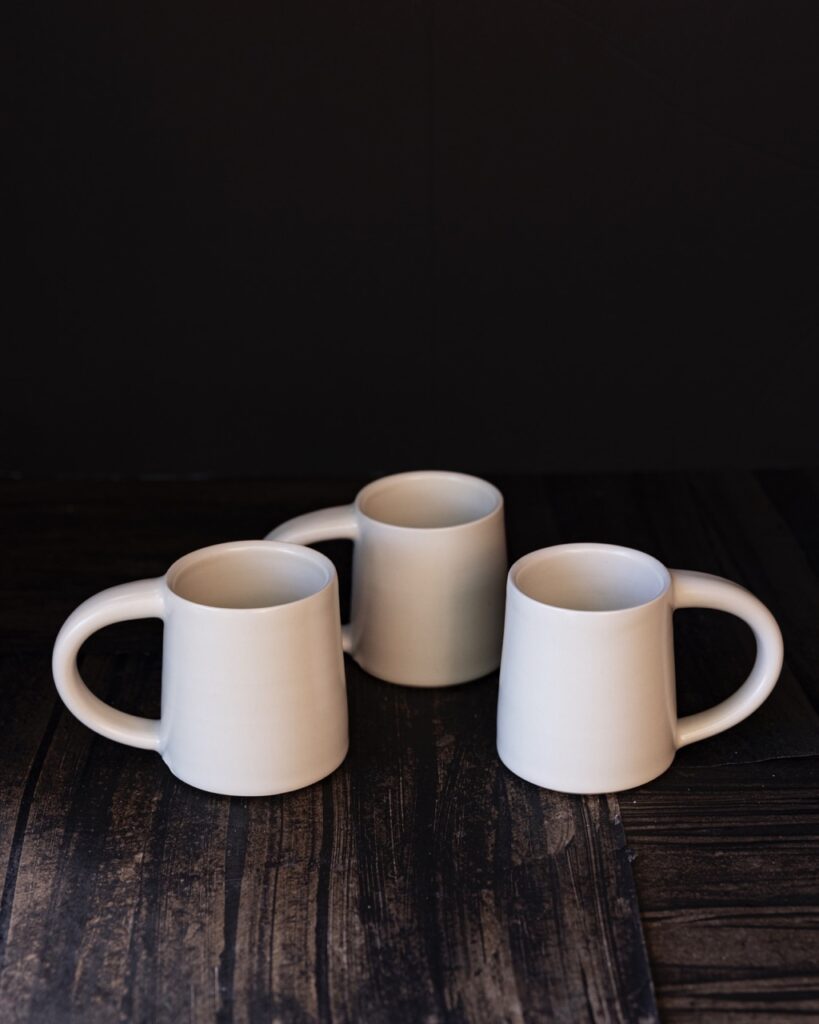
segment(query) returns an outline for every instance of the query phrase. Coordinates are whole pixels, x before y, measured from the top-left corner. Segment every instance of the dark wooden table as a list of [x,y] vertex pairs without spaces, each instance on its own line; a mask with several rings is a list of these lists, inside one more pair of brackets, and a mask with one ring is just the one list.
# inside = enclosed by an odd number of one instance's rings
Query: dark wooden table
[[[786,473],[497,479],[506,494],[510,556],[565,540],[602,540],[642,547],[670,565],[719,573],[747,585],[771,607],[784,629],[787,662],[774,698],[733,732],[685,750],[662,779],[620,796],[577,798],[538,790],[500,767],[493,748],[497,676],[451,690],[417,691],[376,681],[347,660],[351,729],[350,757],[334,776],[301,792],[270,799],[228,799],[203,794],[174,779],[155,756],[92,735],[61,706],[50,678],[50,646],[63,619],[82,599],[111,584],[161,573],[179,554],[216,541],[261,535],[276,522],[302,511],[351,499],[361,482],[5,482],[0,485],[0,524],[5,543],[3,576],[0,783],[0,1022],[31,1021],[716,1021],[819,1021],[819,473]],[[754,649],[746,626],[718,612],[684,611],[676,617],[680,708],[687,713],[713,703],[735,688],[750,667]],[[158,714],[161,625],[143,622],[109,627],[85,645],[82,669],[94,691],[126,711]],[[345,591],[351,551],[341,543],[322,546],[338,563]]]

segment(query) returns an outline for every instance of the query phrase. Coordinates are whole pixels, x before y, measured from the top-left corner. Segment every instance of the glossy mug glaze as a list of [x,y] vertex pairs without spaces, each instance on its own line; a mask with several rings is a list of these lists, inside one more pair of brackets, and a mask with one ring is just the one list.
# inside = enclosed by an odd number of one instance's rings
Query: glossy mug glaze
[[345,538],[354,541],[351,622],[343,627],[343,648],[369,673],[390,682],[421,687],[444,686],[470,681],[497,669],[500,660],[507,561],[502,494],[491,483],[469,475],[439,471],[418,471],[387,476],[363,487],[352,504],[308,513],[281,524],[267,538],[302,544]]
[[[782,636],[774,617],[758,599],[735,583],[704,573],[668,569],[651,556],[631,549],[603,544],[567,544],[535,551],[518,560],[509,571],[497,724],[497,750],[503,763],[520,777],[541,786],[570,793],[600,793],[627,789],[647,782],[667,770],[679,748],[730,728],[751,714],[765,700],[778,680],[783,658]],[[677,718],[672,619],[675,608],[712,607],[744,618],[756,636],[757,658],[749,677],[732,696],[709,710]]]
[[[299,546],[255,540],[214,545],[177,560],[163,577],[123,584],[97,594],[78,607],[63,625],[53,649],[53,675],[61,697],[71,712],[92,730],[121,743],[157,751],[177,778],[213,793],[241,796],[266,795],[297,789],[325,777],[343,761],[348,747],[347,702],[340,631],[337,576],[333,564],[320,553]],[[83,642],[102,626],[125,620],[156,617],[164,621],[161,714],[157,721],[116,710],[91,694],[79,674],[75,658]]]

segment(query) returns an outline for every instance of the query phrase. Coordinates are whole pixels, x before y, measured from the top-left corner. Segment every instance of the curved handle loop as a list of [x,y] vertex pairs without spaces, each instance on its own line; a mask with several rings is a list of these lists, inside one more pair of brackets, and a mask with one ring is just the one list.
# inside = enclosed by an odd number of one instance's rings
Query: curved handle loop
[[355,513],[355,506],[350,505],[332,507],[304,514],[293,518],[283,523],[266,535],[265,539],[306,545],[336,539],[349,539],[354,541],[358,536],[358,525]]
[[[336,506],[304,514],[293,518],[280,525],[266,535],[265,540],[272,540],[307,545],[329,540],[344,539],[355,541],[360,533],[354,504],[341,506]],[[342,647],[345,652],[351,654],[353,650],[353,642],[350,624],[345,624],[341,626],[342,638]]]
[[110,588],[85,601],[68,618],[59,632],[53,651],[52,666],[55,683],[61,698],[71,712],[88,727],[107,738],[138,748],[158,750],[160,743],[159,721],[132,715],[115,709],[91,693],[79,674],[76,661],[80,647],[89,636],[104,626],[122,621],[143,618],[164,618],[164,603],[161,578],[138,581]]
[[697,607],[726,611],[743,619],[753,631],[757,647],[756,659],[750,675],[736,692],[714,707],[678,720],[676,741],[678,748],[709,737],[735,725],[753,713],[771,693],[778,679],[783,661],[783,643],[779,626],[770,611],[752,594],[737,584],[717,576],[698,572],[671,570],[674,608]]

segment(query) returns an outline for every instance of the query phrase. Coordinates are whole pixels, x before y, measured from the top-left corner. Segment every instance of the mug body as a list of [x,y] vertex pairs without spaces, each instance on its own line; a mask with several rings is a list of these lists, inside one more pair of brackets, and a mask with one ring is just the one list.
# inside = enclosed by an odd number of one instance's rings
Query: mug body
[[350,642],[352,656],[367,672],[387,681],[417,686],[451,685],[475,679],[496,669],[500,660],[507,561],[502,496],[494,486],[473,476],[449,472],[423,471],[388,476],[365,487],[354,502],[359,535],[354,550]]
[[159,751],[171,771],[185,782],[210,792],[241,796],[268,795],[296,789],[325,777],[343,761],[348,745],[347,706],[340,633],[337,577],[332,563],[318,552],[294,545],[265,541],[251,541],[215,545],[177,560],[164,578],[166,616],[163,652],[162,702]]
[[649,781],[669,768],[675,753],[676,703],[673,649],[671,583],[668,570],[651,556],[626,548],[600,544],[568,544],[536,551],[520,559],[509,571],[504,639],[499,692],[497,742],[500,759],[519,776],[540,786],[571,793],[600,793],[631,788]]

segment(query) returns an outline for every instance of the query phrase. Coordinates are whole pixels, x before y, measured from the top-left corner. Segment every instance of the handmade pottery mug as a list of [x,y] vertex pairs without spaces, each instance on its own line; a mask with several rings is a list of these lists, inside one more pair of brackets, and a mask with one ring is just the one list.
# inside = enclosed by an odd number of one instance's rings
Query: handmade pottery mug
[[[344,760],[348,745],[347,703],[340,632],[337,576],[333,564],[320,553],[299,546],[263,541],[246,541],[215,545],[189,554],[174,563],[164,577],[128,583],[103,591],[79,606],[62,626],[53,651],[53,674],[60,695],[71,712],[92,730],[121,743],[158,751],[174,775],[193,786],[215,793],[240,796],[269,795],[303,787],[328,775]],[[152,617],[164,620],[161,715],[157,721],[117,711],[90,693],[79,674],[75,660],[81,644],[95,631],[116,621]]]
[[354,540],[351,622],[342,629],[344,649],[369,673],[390,682],[422,687],[453,685],[478,678],[496,669],[500,660],[506,570],[507,566],[502,494],[490,482],[455,472],[419,471],[388,476],[366,485],[351,504],[301,515],[274,529],[267,538],[305,544],[341,538]]
[[[779,678],[783,657],[782,635],[773,616],[757,598],[735,583],[705,573],[669,570],[648,554],[617,546],[583,543],[555,546],[530,553],[513,564],[508,577],[506,617],[498,703],[497,746],[501,761],[520,777],[541,786],[570,793],[598,793],[628,789],[644,783],[666,771],[679,748],[730,728],[751,714],[767,698]],[[676,709],[672,611],[685,607],[711,608],[730,612],[746,621],[755,635],[758,655],[750,676],[732,696],[708,710],[678,719]]]

